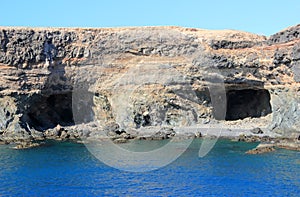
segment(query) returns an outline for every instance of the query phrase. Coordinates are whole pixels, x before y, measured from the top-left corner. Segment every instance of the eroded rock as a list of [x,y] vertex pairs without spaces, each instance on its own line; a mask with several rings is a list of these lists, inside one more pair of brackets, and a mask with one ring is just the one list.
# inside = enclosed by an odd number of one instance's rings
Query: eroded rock
[[260,154],[265,153],[272,152],[276,150],[274,145],[270,144],[260,144],[255,148],[246,152],[246,154]]
[[[108,138],[122,141],[137,137],[153,139],[167,139],[176,135],[171,129],[178,127],[218,124],[222,123],[226,127],[236,121],[241,126],[253,128],[248,119],[253,119],[257,126],[288,137],[292,131],[299,131],[300,125],[298,119],[300,115],[299,98],[299,39],[300,25],[282,31],[268,38],[258,35],[233,30],[213,31],[174,27],[108,28],[104,29],[24,28],[0,28],[0,136],[3,141],[55,139]],[[251,137],[241,135],[240,140],[249,141],[270,140],[255,136],[263,134],[262,130],[254,129]],[[145,130],[152,127],[158,128],[155,132],[146,134]],[[195,131],[183,135],[202,136]],[[171,127],[169,131],[159,129]]]

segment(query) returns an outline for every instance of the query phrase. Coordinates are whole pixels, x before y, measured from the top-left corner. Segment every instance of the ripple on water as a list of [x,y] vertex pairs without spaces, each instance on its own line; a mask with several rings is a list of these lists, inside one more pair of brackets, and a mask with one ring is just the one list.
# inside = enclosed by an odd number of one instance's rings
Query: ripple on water
[[[154,171],[142,173],[135,173],[120,171],[105,165],[88,152],[84,145],[67,142],[61,143],[48,142],[47,146],[24,150],[14,150],[6,146],[0,146],[0,194],[16,196],[24,195],[29,196],[35,195],[42,196],[68,195],[91,196],[108,195],[159,196],[163,195],[170,196],[183,196],[223,195],[234,196],[238,195],[269,196],[297,195],[300,191],[300,156],[299,152],[284,150],[279,150],[275,152],[259,155],[246,155],[245,151],[252,148],[257,144],[250,144],[239,142],[232,142],[224,140],[219,140],[211,152],[206,157],[198,158],[198,151],[202,140],[195,140],[184,154],[173,163],[163,168]],[[141,143],[143,141],[136,143],[136,147],[128,147],[139,150],[149,150],[156,146],[164,145],[164,141]]]

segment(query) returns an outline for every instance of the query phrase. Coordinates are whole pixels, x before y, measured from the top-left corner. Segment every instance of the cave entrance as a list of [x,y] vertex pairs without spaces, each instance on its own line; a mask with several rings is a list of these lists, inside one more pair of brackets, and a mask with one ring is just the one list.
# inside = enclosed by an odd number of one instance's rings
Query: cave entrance
[[243,89],[241,90],[227,90],[227,108],[225,120],[236,120],[243,119],[249,117],[253,118],[254,117],[260,117],[265,116],[271,113],[270,95],[268,91],[264,89]]
[[61,94],[56,94],[48,96],[49,97],[39,95],[30,103],[32,103],[26,111],[24,118],[28,125],[36,130],[43,131],[50,128],[53,128],[59,124],[62,126],[69,126],[74,124],[72,109],[72,93],[65,93]]

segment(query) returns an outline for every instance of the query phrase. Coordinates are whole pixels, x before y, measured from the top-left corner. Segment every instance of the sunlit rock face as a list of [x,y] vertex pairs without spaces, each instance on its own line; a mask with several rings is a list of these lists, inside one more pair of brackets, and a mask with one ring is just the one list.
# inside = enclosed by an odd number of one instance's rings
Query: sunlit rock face
[[29,138],[35,130],[42,132],[60,126],[65,127],[96,122],[98,127],[104,128],[108,125],[114,125],[123,130],[156,126],[174,127],[210,124],[238,125],[240,127],[254,125],[267,128],[274,132],[283,133],[299,130],[300,105],[299,105],[300,25],[282,31],[269,37],[239,31],[227,30],[216,31],[176,27],[149,27],[81,29],[69,28],[0,28],[0,128],[2,138],[18,139]]

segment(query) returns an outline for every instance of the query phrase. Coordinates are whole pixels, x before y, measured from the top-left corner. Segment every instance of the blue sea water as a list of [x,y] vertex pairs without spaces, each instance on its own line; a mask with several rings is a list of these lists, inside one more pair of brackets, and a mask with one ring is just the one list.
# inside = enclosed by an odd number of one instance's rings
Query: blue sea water
[[[121,171],[105,165],[94,157],[83,144],[77,144],[69,142],[49,142],[44,146],[32,149],[22,150],[15,150],[6,145],[0,146],[0,196],[6,196],[300,196],[300,152],[284,150],[258,155],[246,155],[245,151],[255,147],[256,143],[233,142],[226,140],[219,140],[216,145],[208,155],[202,158],[198,158],[198,151],[202,140],[196,139],[183,155],[174,162],[169,165],[154,171],[139,173]],[[136,146],[149,146],[165,142],[159,141],[143,141]]]

